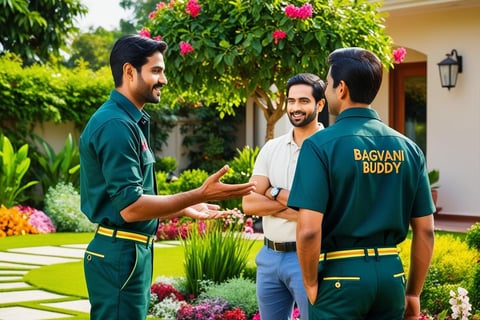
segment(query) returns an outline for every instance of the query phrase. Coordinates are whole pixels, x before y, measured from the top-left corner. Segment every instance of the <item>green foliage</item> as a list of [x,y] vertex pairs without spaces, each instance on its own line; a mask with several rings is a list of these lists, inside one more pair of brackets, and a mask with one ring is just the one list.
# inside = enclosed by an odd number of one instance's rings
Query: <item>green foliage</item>
[[[258,146],[254,148],[248,147],[250,146],[246,146],[241,150],[237,148],[237,156],[235,157],[229,162],[230,170],[224,175],[223,179],[224,183],[239,184],[248,182],[252,174],[256,158],[260,150]],[[229,209],[237,208],[241,211],[242,205],[242,198],[237,198],[235,199],[229,199],[223,200],[219,202],[222,208],[231,208]]]
[[186,170],[182,172],[176,181],[172,182],[172,184],[177,184],[179,187],[180,192],[188,191],[200,187],[203,183],[208,177],[208,173],[206,171],[199,169],[193,169],[191,170]]
[[75,26],[77,18],[87,13],[87,9],[80,0],[66,0],[62,1],[54,0],[30,1],[20,0],[2,0],[0,4],[0,43],[3,50],[19,54],[27,62],[41,61],[44,62],[48,60],[52,54],[58,56],[60,49],[64,49],[71,35],[75,33],[79,29]]
[[229,116],[219,117],[219,112],[215,109],[215,105],[207,107],[203,106],[194,108],[186,106],[179,111],[180,115],[192,119],[181,126],[181,131],[185,136],[182,143],[188,150],[188,156],[191,163],[189,168],[199,168],[211,173],[215,172],[225,164],[228,160],[232,159],[235,153],[236,140],[238,133],[238,126],[243,120],[243,113],[239,113],[235,116]]
[[108,97],[113,84],[112,77],[107,67],[94,72],[81,64],[71,70],[60,66],[34,65],[27,67],[22,67],[22,62],[19,57],[11,54],[0,55],[0,114],[1,132],[11,137],[12,142],[27,141],[27,137],[31,137],[33,124],[44,122],[62,123],[72,121],[79,127],[83,127],[90,116]]
[[440,176],[439,170],[435,169],[431,170],[428,173],[429,182],[432,189],[436,189],[439,188],[438,182],[439,180],[439,174]]
[[[473,280],[477,264],[477,253],[473,250],[469,249],[466,243],[459,238],[451,234],[437,234],[435,238],[435,245],[434,252],[429,272],[426,279],[421,296],[421,301],[422,309],[427,309],[431,314],[436,314],[449,307],[450,290],[455,290],[460,286],[467,289],[470,292],[474,291],[473,284]],[[411,240],[407,239],[399,246],[400,250],[400,254],[407,276],[409,271],[410,261],[410,250]]]
[[197,226],[192,228],[190,233],[182,242],[184,247],[185,257],[184,265],[187,285],[189,292],[197,296],[201,291],[201,281],[206,279],[215,283],[222,283],[229,279],[240,277],[247,266],[248,256],[254,242],[244,238],[239,224],[232,224],[225,230],[221,220],[210,220],[206,222],[206,230],[201,232]]
[[71,183],[59,182],[56,186],[49,188],[46,194],[45,201],[45,212],[56,226],[57,232],[93,232],[96,228],[96,224],[90,222],[86,216],[80,211],[80,196]]
[[177,162],[176,158],[170,156],[166,156],[159,159],[158,158],[155,164],[157,172],[158,171],[168,172],[172,172],[176,170],[177,166]]
[[79,151],[71,134],[69,134],[65,142],[63,149],[56,154],[53,148],[43,139],[37,136],[36,139],[42,148],[44,150],[37,154],[38,168],[35,169],[35,175],[40,182],[44,193],[51,187],[55,186],[60,182],[71,183],[75,188],[79,188],[79,172],[80,166]]
[[197,300],[221,298],[229,302],[229,303],[233,308],[238,307],[245,311],[246,315],[250,317],[258,311],[258,307],[256,297],[256,283],[250,279],[246,279],[239,277],[241,278],[233,278],[221,283],[212,285],[207,287],[204,292],[200,294]]
[[31,159],[28,156],[28,145],[26,144],[22,146],[16,151],[7,137],[0,134],[0,203],[9,208],[25,200],[23,193],[26,189],[38,183],[38,181],[31,181],[24,183],[22,181],[30,166]]
[[465,240],[470,249],[471,248],[474,249],[480,252],[480,222],[477,222],[468,229],[466,235]]
[[88,62],[88,66],[94,70],[98,70],[109,65],[110,52],[116,39],[120,36],[119,32],[114,32],[108,31],[101,27],[100,27],[85,33],[82,33],[75,37],[71,45],[71,51],[72,53],[68,61],[69,67],[74,67],[76,61],[81,60]]
[[237,149],[237,155],[228,163],[231,169],[224,177],[224,181],[228,183],[244,183],[248,182],[252,174],[256,158],[260,150],[260,149],[257,145],[254,149],[249,146],[245,146],[242,150]]
[[[173,104],[178,96],[182,96],[189,101],[204,101],[207,105],[216,102],[222,114],[234,114],[234,106],[239,106],[246,102],[248,97],[253,97],[258,105],[267,108],[269,113],[277,106],[283,106],[286,80],[294,74],[307,71],[323,75],[327,73],[327,55],[336,48],[351,46],[363,47],[376,53],[388,68],[392,66],[391,39],[385,32],[383,15],[379,12],[380,2],[365,0],[350,1],[342,0],[314,0],[309,2],[313,7],[313,17],[306,19],[297,19],[286,17],[284,10],[286,3],[280,0],[267,1],[259,0],[244,1],[240,0],[224,1],[211,1],[202,1],[199,16],[193,17],[186,12],[186,1],[177,1],[158,9],[145,26],[150,32],[152,37],[159,36],[170,45],[167,55],[170,82],[174,84],[165,88],[163,97],[170,95]],[[185,55],[180,54],[179,42],[187,42],[193,46],[194,51]],[[279,40],[277,45],[271,35],[277,30],[286,31],[286,38]],[[293,0],[288,2],[298,7],[305,4],[304,0]],[[274,93],[269,90],[274,83],[279,90]]]

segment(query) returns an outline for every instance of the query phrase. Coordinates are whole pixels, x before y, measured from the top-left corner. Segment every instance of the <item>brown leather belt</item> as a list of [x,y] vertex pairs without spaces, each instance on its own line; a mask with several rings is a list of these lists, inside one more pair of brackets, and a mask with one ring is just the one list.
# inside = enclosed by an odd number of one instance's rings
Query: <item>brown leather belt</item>
[[296,250],[296,242],[275,242],[270,240],[266,238],[264,238],[264,243],[268,248],[272,249],[277,252],[295,252]]

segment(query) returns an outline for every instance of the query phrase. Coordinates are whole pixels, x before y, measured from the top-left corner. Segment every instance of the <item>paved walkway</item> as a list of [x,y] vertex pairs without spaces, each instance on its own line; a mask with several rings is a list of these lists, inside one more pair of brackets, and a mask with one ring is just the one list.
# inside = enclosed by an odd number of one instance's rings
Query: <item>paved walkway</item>
[[[50,292],[33,287],[27,283],[23,282],[23,276],[33,269],[52,264],[72,262],[80,261],[83,257],[86,244],[79,244],[77,245],[49,246],[44,246],[12,249],[5,251],[0,251],[0,320],[30,320],[65,319],[75,317],[65,312],[73,311],[89,313],[90,305],[87,299],[78,299],[78,297],[73,297]],[[39,305],[54,308],[55,311],[47,311],[39,309],[21,306],[20,304],[28,301],[36,301]],[[175,241],[162,242],[155,244],[155,247],[170,247],[173,245],[177,245],[181,242]],[[1,305],[9,303],[19,303],[20,306],[1,307]]]

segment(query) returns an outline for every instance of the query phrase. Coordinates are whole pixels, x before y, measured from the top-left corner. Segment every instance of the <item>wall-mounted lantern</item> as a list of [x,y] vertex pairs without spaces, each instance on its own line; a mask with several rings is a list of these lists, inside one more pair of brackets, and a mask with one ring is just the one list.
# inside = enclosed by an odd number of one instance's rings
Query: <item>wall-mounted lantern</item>
[[456,49],[453,49],[450,54],[447,53],[445,59],[438,63],[439,71],[440,75],[441,85],[444,88],[448,88],[448,90],[456,86],[456,84],[458,73],[462,73],[463,66],[462,65],[462,56],[458,56]]

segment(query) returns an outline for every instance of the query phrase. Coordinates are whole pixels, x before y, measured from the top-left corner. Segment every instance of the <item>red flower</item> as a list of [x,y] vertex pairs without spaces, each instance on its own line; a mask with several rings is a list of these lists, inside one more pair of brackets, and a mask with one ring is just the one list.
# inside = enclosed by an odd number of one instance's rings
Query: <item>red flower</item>
[[272,36],[275,44],[279,44],[278,43],[280,39],[284,39],[286,36],[286,32],[285,32],[281,30],[277,30],[273,32]]
[[194,48],[189,43],[185,42],[180,42],[179,47],[180,45],[180,53],[181,55],[185,55],[194,51]]
[[175,298],[178,301],[185,301],[185,297],[177,290],[171,285],[162,283],[154,283],[151,287],[151,293],[155,293],[157,296],[159,301],[161,301],[166,298],[171,297]]
[[247,318],[244,311],[238,307],[232,310],[228,310],[223,313],[221,320],[247,320]]
[[406,55],[406,49],[402,47],[401,47],[392,51],[392,54],[394,59],[394,63],[398,64],[402,62],[404,59]]
[[198,4],[198,1],[196,0],[189,0],[187,4],[185,12],[189,14],[190,14],[191,17],[194,18],[199,15],[200,11],[202,6]]

